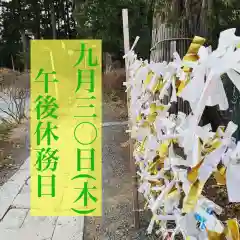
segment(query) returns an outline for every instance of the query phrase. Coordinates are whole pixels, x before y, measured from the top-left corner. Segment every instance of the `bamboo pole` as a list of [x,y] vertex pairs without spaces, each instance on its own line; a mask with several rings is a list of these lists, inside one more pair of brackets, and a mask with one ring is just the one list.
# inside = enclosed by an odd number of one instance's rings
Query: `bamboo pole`
[[[139,208],[138,193],[137,188],[138,190],[138,184],[137,180],[136,167],[133,157],[133,142],[130,134],[129,145],[129,151],[130,167],[132,176],[133,194],[133,205],[134,221],[134,225],[135,229],[139,229],[140,226],[139,221]],[[129,35],[128,16],[128,9],[123,9],[122,11],[123,27],[124,45],[124,49],[126,55],[129,52],[130,48]],[[125,58],[126,81],[129,81],[129,75],[128,68],[127,59]],[[130,106],[129,99],[129,92],[127,92],[127,99],[128,111]],[[131,128],[131,121],[129,113],[128,114],[129,128]]]

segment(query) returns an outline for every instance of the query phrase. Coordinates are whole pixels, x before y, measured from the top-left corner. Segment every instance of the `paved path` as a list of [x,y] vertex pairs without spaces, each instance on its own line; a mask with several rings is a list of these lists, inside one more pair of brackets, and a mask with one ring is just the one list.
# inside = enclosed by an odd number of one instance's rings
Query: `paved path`
[[[0,189],[0,240],[83,240],[84,217],[30,217],[30,173],[29,164],[30,158],[28,158],[15,175],[6,182]],[[127,121],[123,122],[113,121],[115,122],[106,122],[102,124],[102,127],[121,126],[127,125]]]
[[29,184],[30,180],[29,161],[29,157],[16,174],[0,188],[0,240],[82,240],[83,238],[84,217],[30,217],[30,188]]

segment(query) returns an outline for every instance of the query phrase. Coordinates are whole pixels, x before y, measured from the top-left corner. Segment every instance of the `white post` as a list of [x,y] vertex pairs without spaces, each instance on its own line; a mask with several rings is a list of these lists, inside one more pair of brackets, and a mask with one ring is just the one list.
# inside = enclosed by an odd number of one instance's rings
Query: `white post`
[[[132,177],[133,191],[133,201],[134,221],[134,225],[136,229],[139,229],[139,210],[138,193],[137,189],[138,187],[136,169],[135,163],[133,157],[133,143],[131,138],[130,136],[129,143],[129,147],[130,153],[129,151],[130,165]],[[128,52],[129,52],[130,48],[129,31],[128,20],[128,9],[123,9],[122,11],[123,25],[124,45],[125,56]],[[129,74],[127,60],[125,57],[125,64],[126,78],[126,82],[129,81]],[[127,92],[127,100],[128,110],[130,109],[129,102],[129,92]],[[129,126],[131,129],[131,120],[129,117],[130,115],[128,114]]]
[[[123,23],[123,27],[124,43],[124,48],[125,54],[129,52],[130,48],[129,32],[128,19],[128,9],[123,9],[122,11]],[[126,75],[127,73],[126,78],[127,78],[126,80],[128,81],[128,75],[127,62],[125,58]]]

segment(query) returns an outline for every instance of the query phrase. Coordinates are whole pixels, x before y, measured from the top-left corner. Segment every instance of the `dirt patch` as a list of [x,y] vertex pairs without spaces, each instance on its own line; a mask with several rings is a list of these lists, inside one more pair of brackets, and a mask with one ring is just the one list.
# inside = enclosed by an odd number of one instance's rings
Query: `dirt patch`
[[126,87],[122,84],[126,81],[126,76],[125,69],[121,68],[119,69],[114,69],[113,71],[103,74],[102,82],[103,86],[104,93],[110,93],[113,91],[115,91],[122,100],[126,99],[126,96],[125,91]]
[[103,118],[103,122],[118,121],[124,121],[128,119],[127,107],[127,103],[119,97],[117,96],[115,92],[112,92],[108,94],[105,93],[103,96]]
[[230,203],[228,199],[227,190],[226,186],[218,186],[214,178],[212,176],[207,182],[205,186],[203,195],[204,195],[208,198],[213,201],[217,204],[222,207],[223,211],[219,218],[221,221],[225,221],[230,218],[237,218],[239,222],[240,220],[240,203]]
[[29,155],[29,143],[28,138],[29,140],[28,134],[29,136],[28,129],[28,123],[26,120],[25,122],[13,128],[8,128],[10,127],[4,128],[3,125],[0,129],[0,185],[2,185],[10,178],[11,178],[24,162]]
[[104,121],[112,121],[127,120],[127,94],[125,91],[125,86],[123,86],[123,82],[127,81],[126,80],[125,70],[120,68],[121,69],[116,69],[103,75],[102,83],[103,91],[103,109],[109,109],[105,113],[103,117]]

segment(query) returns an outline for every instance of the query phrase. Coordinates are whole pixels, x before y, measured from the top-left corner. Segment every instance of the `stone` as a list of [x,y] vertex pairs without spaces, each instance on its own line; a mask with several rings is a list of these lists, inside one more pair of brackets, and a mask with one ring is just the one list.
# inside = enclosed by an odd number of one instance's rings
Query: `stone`
[[23,224],[24,221],[27,215],[29,210],[27,209],[10,209],[7,213],[4,218],[0,223],[0,232],[4,229],[12,229],[12,230],[16,229],[20,229]]
[[56,226],[52,240],[79,240],[83,239],[84,218],[83,216],[75,217],[67,217],[63,216],[58,218]]

